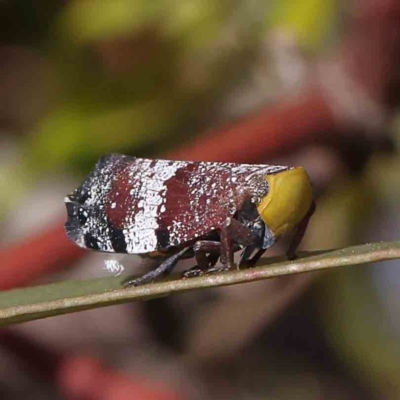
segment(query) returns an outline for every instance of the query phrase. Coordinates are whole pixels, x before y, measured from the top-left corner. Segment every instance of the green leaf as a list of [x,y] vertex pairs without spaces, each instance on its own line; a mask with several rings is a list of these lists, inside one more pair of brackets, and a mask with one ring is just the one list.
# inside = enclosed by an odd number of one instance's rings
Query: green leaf
[[256,281],[282,276],[344,266],[356,265],[385,260],[400,258],[400,242],[383,242],[345,248],[339,250],[307,253],[301,253],[300,258],[294,261],[279,261],[275,258],[263,258],[257,267],[249,269],[235,270],[195,278],[185,279],[178,277],[173,277],[169,280],[156,282],[138,287],[122,288],[122,282],[127,277],[114,277],[84,281],[70,281],[23,289],[17,289],[0,293],[0,326],[84,310],[129,302],[135,300],[145,300],[198,289],[216,287]]
[[323,38],[327,35],[334,25],[335,21],[337,5],[335,1],[327,0],[322,2],[318,0],[281,0],[274,3],[277,6],[273,12],[268,9],[268,18],[270,21],[270,26],[276,29],[282,29],[293,34],[296,38],[298,43],[302,48],[311,49],[316,48]]
[[152,23],[166,8],[161,0],[154,2],[150,1],[112,0],[92,0],[84,2],[70,2],[61,15],[60,25],[64,34],[69,37],[79,42],[85,42],[100,39],[124,35],[134,31]]

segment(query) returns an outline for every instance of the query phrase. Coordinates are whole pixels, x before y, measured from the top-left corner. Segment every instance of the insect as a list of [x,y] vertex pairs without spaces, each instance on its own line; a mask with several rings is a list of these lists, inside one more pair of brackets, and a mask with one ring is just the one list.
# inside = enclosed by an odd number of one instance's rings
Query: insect
[[315,206],[309,177],[302,167],[292,168],[286,166],[159,160],[136,158],[122,155],[112,154],[100,159],[93,170],[79,188],[65,198],[68,217],[65,227],[68,237],[80,247],[106,252],[134,254],[159,260],[157,267],[141,277],[127,281],[126,286],[148,283],[163,274],[171,272],[180,259],[194,257],[197,265],[185,274],[189,276],[228,269],[234,266],[234,252],[242,250],[238,267],[254,265],[264,252],[276,242],[285,232],[296,231],[286,255],[290,259],[295,258],[295,252],[303,236]]

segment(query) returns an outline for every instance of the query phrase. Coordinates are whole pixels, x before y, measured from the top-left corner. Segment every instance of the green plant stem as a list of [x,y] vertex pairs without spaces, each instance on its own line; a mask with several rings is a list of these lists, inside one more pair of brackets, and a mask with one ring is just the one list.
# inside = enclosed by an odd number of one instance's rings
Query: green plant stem
[[234,270],[195,278],[185,279],[174,277],[168,280],[156,282],[138,287],[123,288],[122,283],[127,277],[114,277],[84,281],[70,281],[47,285],[7,291],[0,293],[0,326],[84,310],[124,303],[135,300],[145,300],[198,289],[252,282],[287,275],[314,271],[344,266],[356,265],[385,260],[400,258],[400,242],[383,242],[345,248],[339,250],[307,253],[301,253],[300,258],[294,261],[286,261],[276,262],[276,258],[267,258],[261,259],[258,266],[254,268],[241,270]]

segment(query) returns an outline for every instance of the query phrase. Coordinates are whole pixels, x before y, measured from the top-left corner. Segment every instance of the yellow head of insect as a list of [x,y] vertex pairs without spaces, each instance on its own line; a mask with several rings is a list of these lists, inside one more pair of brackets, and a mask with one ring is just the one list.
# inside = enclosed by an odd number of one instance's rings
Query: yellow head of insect
[[291,169],[276,174],[268,175],[265,178],[269,185],[269,189],[268,193],[260,202],[257,207],[258,212],[262,219],[275,236],[278,237],[287,232],[292,230],[306,215],[310,209],[313,201],[313,197],[311,185],[309,177],[305,170],[301,167]]

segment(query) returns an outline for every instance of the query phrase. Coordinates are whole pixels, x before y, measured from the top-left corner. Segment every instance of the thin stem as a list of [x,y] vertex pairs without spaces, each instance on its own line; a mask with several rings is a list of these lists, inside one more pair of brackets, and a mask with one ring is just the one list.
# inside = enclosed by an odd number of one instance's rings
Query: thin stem
[[115,277],[78,282],[70,281],[24,289],[18,289],[0,293],[0,325],[5,325],[95,308],[124,303],[134,300],[145,300],[199,289],[253,282],[265,279],[344,266],[355,265],[400,258],[400,242],[384,242],[351,247],[333,251],[302,253],[300,258],[294,261],[277,262],[277,258],[263,258],[255,269],[235,270],[195,278],[185,279],[173,277],[172,279],[132,288],[123,288],[121,284],[126,277]]

